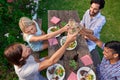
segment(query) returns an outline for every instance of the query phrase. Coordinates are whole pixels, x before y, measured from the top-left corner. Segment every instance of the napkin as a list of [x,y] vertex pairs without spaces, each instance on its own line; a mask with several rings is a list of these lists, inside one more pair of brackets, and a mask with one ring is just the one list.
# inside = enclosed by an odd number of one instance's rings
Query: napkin
[[58,42],[56,38],[55,37],[48,39],[48,41],[50,46],[58,44]]
[[86,55],[80,58],[80,59],[83,63],[85,66],[92,64],[93,64],[93,62],[90,56],[88,55]]
[[67,79],[68,80],[77,80],[77,75],[73,72],[72,71]]
[[55,16],[53,16],[50,21],[55,24],[56,24],[61,20]]

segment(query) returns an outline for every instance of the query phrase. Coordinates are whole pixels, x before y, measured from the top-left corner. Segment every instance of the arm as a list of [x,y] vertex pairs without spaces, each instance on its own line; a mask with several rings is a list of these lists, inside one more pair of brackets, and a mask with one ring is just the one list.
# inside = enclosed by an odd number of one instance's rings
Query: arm
[[99,13],[98,12],[99,18],[97,18],[95,22],[94,21],[92,25],[88,25],[92,23],[87,22],[89,21],[87,20],[91,18],[88,18],[89,14],[89,10],[87,10],[83,17],[83,19],[82,19],[80,24],[85,27],[92,30],[94,35],[99,38],[99,34],[102,28],[106,22],[106,20],[104,16],[103,16]]
[[104,43],[93,35],[88,33],[84,31],[84,30],[83,28],[80,32],[80,34],[84,35],[82,36],[87,36],[88,38],[89,39],[94,42],[101,48],[102,48]]
[[33,36],[30,38],[30,42],[34,42],[39,41],[46,40],[53,37],[66,31],[67,31],[67,30],[69,26],[65,25],[64,27],[54,32],[48,34],[37,36]]
[[47,68],[48,67],[56,63],[61,57],[64,53],[66,49],[67,48],[69,43],[75,40],[76,38],[77,33],[72,35],[68,34],[65,44],[58,50],[48,59],[41,62],[40,61],[39,70],[40,71]]

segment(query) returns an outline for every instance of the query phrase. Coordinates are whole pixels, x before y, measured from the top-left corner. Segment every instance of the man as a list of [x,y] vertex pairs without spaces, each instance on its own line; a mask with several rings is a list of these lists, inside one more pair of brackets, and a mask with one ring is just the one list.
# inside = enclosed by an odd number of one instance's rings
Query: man
[[32,50],[26,46],[22,44],[18,43],[13,44],[9,46],[9,47],[5,49],[4,54],[7,60],[13,64],[15,69],[15,71],[19,78],[19,80],[46,80],[46,79],[42,77],[39,73],[41,71],[54,64],[59,60],[64,53],[69,44],[70,43],[76,39],[76,37],[77,33],[73,34],[72,35],[68,33],[67,38],[63,46],[52,55],[49,59],[44,59],[46,60],[41,61],[38,59],[34,59],[34,58],[31,54],[31,52]]
[[96,70],[97,73],[97,77],[98,75],[99,80],[120,80],[120,41],[110,41],[106,43],[104,43],[94,36],[85,32],[82,30],[81,29],[81,34],[86,36],[91,40],[97,44],[102,50],[103,48],[103,58],[100,65],[97,67],[97,72]]
[[[94,35],[95,37],[100,38],[100,32],[102,28],[106,21],[105,17],[102,15],[101,15],[100,11],[103,7],[104,8],[105,1],[103,0],[91,0],[90,5],[91,3],[90,9],[88,9],[85,13],[83,17],[83,19],[82,19],[80,24],[83,26],[84,26],[85,31],[87,31],[89,33]],[[87,42],[89,50],[92,56],[93,61],[95,66],[100,63],[100,59],[98,51],[95,49],[96,45],[93,41],[89,40],[88,39],[86,36],[84,36]]]

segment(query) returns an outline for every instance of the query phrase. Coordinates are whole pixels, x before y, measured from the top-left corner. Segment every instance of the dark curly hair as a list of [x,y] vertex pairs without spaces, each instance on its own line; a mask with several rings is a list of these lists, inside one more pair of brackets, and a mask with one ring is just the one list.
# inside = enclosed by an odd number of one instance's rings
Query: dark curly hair
[[95,3],[99,4],[100,5],[99,9],[100,9],[104,8],[105,2],[104,0],[91,0],[90,4]]
[[118,54],[119,54],[119,59],[120,57],[120,41],[109,41],[111,42],[107,42],[105,45],[105,47],[107,47],[113,50]]

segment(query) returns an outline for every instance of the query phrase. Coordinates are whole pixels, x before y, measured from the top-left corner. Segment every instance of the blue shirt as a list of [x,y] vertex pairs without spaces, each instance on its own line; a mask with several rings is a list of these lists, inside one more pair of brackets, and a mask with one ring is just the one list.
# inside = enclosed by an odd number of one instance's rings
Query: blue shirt
[[[93,30],[94,34],[94,36],[97,36],[95,37],[100,38],[100,33],[103,26],[106,22],[106,20],[104,16],[100,14],[102,13],[99,12],[95,17],[91,18],[89,14],[89,10],[87,10],[84,15],[82,20],[81,21],[80,25],[81,23],[81,25],[86,27],[88,29]],[[95,49],[96,45],[93,41],[87,40],[87,44],[88,44],[89,51],[93,51],[91,50]]]
[[36,25],[37,31],[33,36],[33,34],[27,35],[29,34],[23,34],[24,38],[25,42],[26,41],[33,51],[38,51],[42,50],[42,41],[30,42],[30,38],[35,35],[35,36],[39,36],[43,34],[42,33],[41,29],[40,29],[38,24],[34,21],[35,25]]
[[[104,57],[103,58],[100,65],[98,66],[96,72],[99,79],[100,80],[120,80],[120,60],[113,64],[110,64],[110,61],[108,60]],[[104,47],[105,43],[103,43],[103,45],[102,50]]]
[[106,59],[103,57],[102,61],[100,65],[100,67],[99,65],[97,72],[98,70],[98,74],[99,80],[120,80],[120,60],[114,64],[110,64],[110,61]]

